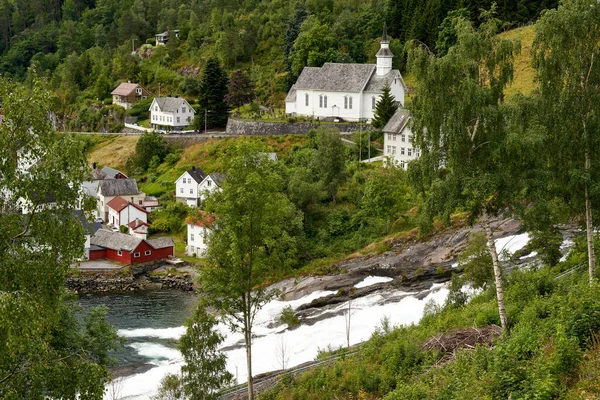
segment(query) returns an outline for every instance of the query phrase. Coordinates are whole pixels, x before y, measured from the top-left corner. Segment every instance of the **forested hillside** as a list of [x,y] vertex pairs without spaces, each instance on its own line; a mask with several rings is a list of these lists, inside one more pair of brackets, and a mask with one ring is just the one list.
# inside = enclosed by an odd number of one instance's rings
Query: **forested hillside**
[[[319,66],[328,61],[361,63],[373,61],[384,21],[388,22],[396,67],[403,68],[403,45],[409,39],[421,40],[434,52],[443,51],[454,41],[449,22],[443,23],[450,11],[477,20],[480,10],[491,8],[491,0],[426,0],[316,0],[294,1],[270,0],[0,0],[0,75],[26,80],[31,66],[49,81],[57,96],[56,110],[64,116],[81,119],[72,128],[86,129],[86,125],[97,125],[118,115],[118,110],[99,107],[110,103],[109,94],[119,81],[130,81],[142,84],[155,94],[183,95],[192,98],[198,96],[200,78],[206,59],[216,55],[227,70],[241,69],[247,71],[256,88],[258,99],[264,105],[281,106],[285,92],[305,65]],[[508,0],[498,4],[496,15],[507,28],[534,21],[543,9],[557,5],[555,0],[532,1]],[[179,29],[179,39],[169,41],[166,46],[156,46],[154,34]]]

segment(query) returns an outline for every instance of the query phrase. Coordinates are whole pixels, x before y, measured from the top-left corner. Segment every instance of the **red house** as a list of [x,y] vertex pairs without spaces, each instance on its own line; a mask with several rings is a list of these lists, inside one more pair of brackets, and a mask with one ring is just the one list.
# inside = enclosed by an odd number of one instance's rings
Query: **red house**
[[89,254],[89,260],[108,259],[126,264],[135,264],[164,259],[174,255],[174,241],[170,238],[160,238],[149,240],[144,239],[117,232],[100,229],[91,239],[91,244]]

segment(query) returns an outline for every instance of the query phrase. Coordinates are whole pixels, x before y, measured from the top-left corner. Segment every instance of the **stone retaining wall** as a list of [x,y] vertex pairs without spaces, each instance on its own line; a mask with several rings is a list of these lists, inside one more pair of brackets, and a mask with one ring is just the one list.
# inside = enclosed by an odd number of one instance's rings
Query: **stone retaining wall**
[[311,129],[315,129],[321,126],[339,129],[340,132],[344,133],[357,132],[361,130],[366,131],[373,129],[370,125],[361,125],[357,123],[342,123],[338,124],[314,122],[310,123],[298,122],[300,123],[276,122],[247,121],[229,118],[226,129],[227,134],[247,136],[265,136],[276,135],[299,134],[307,134]]

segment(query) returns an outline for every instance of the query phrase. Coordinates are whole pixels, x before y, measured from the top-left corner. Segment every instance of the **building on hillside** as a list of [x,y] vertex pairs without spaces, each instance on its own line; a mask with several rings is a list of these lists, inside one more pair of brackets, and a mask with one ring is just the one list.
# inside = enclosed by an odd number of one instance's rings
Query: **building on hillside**
[[115,227],[118,228],[123,225],[128,226],[129,223],[136,220],[140,220],[146,223],[148,222],[147,215],[148,213],[141,205],[135,204],[119,196],[117,196],[107,203],[108,213],[108,218],[106,223]]
[[147,98],[152,95],[149,91],[137,84],[127,82],[129,83],[122,83],[116,88],[111,92],[113,104],[121,106],[127,109],[131,108],[133,104],[143,99]]
[[391,93],[400,104],[404,105],[404,98],[407,88],[399,70],[392,68],[393,54],[389,48],[389,43],[387,35],[387,27],[384,25],[381,47],[376,56],[377,64],[360,64],[326,63],[321,67],[305,67],[287,95],[286,100],[286,113],[290,115],[301,115],[316,118],[337,118],[348,121],[369,121],[373,119],[376,103],[382,94],[386,82],[390,87]]
[[[155,37],[156,41],[156,45],[165,45],[167,41],[168,43],[169,37],[169,31],[164,31],[166,32],[156,34]],[[177,39],[178,37],[179,39],[179,30],[174,30],[172,31]]]
[[207,240],[213,225],[214,225],[214,216],[203,211],[201,211],[198,215],[186,218],[187,232],[187,241],[186,254],[195,257],[200,257],[205,254],[207,247]]
[[198,187],[198,190],[200,202],[204,201],[209,195],[217,190],[221,190],[221,185],[224,180],[224,175],[220,173],[214,173],[206,176],[204,180],[200,184]]
[[194,120],[195,111],[193,108],[185,99],[177,97],[160,97],[154,99],[149,110],[150,112],[150,122],[153,129],[164,131],[180,131],[191,124]]
[[156,210],[159,206],[159,200],[154,196],[146,196],[142,202],[141,206],[148,212],[150,212]]
[[184,172],[176,181],[176,201],[185,203],[190,206],[197,207],[199,204],[201,199],[199,187],[200,185],[207,175],[200,167],[192,167],[192,169]]
[[129,235],[145,239],[147,238],[149,224],[139,219],[135,219],[135,220],[126,225],[128,226],[128,231]]
[[103,229],[99,229],[91,239],[91,247],[89,251],[89,260],[107,259],[125,264],[136,264],[165,259],[174,255],[174,241],[170,238],[166,237],[149,240],[132,236],[118,232],[113,232]]
[[106,222],[108,219],[108,203],[116,197],[119,196],[132,203],[141,206],[147,194],[139,191],[136,180],[127,178],[129,179],[105,179],[100,181],[97,194],[97,216],[104,219]]
[[419,158],[420,154],[420,149],[416,147],[413,140],[414,136],[411,129],[411,116],[408,110],[399,108],[382,130],[384,137],[384,157],[394,164],[402,168],[406,169],[410,161]]

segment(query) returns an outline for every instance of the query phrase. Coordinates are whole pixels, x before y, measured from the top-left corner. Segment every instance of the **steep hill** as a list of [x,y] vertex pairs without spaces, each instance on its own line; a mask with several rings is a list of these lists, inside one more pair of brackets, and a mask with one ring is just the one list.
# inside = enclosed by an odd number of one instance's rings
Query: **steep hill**
[[534,36],[534,26],[527,26],[505,32],[499,35],[503,39],[519,39],[521,44],[521,53],[515,58],[514,67],[514,81],[505,89],[505,95],[509,98],[519,92],[524,95],[529,95],[535,89],[536,85],[534,81],[534,76],[535,72],[532,66],[531,59],[531,53]]

